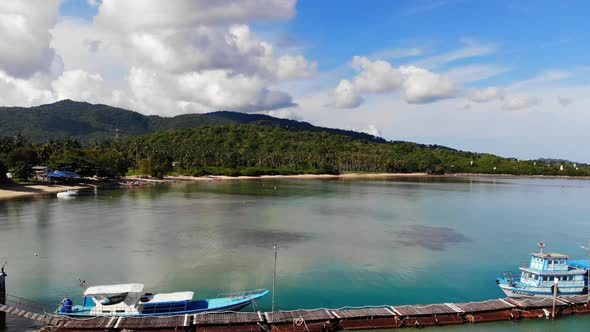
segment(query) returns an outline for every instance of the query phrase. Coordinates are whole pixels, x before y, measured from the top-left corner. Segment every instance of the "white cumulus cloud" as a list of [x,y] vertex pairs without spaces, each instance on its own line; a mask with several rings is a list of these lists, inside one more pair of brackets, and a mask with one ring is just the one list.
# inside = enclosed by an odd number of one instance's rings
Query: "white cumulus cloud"
[[118,30],[144,30],[192,27],[202,25],[214,25],[238,23],[267,20],[284,20],[292,18],[295,14],[295,0],[251,0],[247,1],[235,0],[175,0],[171,2],[156,0],[103,0],[100,5],[98,14],[95,20],[100,24]]
[[359,96],[354,85],[350,81],[346,80],[342,80],[334,90],[330,92],[330,100],[331,98],[330,106],[338,108],[355,108],[359,106],[363,102],[363,98]]
[[559,96],[557,98],[558,103],[563,107],[566,107],[570,105],[573,101],[573,99],[571,98]]
[[475,89],[471,92],[470,99],[471,101],[480,103],[484,102],[488,102],[494,100],[503,99],[505,93],[502,87],[493,86],[482,89]]
[[31,0],[27,1],[11,0],[2,0],[0,4],[0,69],[14,77],[25,78],[30,77],[39,72],[51,73],[53,66],[61,61],[57,56],[54,49],[50,47],[51,35],[49,31],[57,22],[58,15],[57,10],[61,2],[60,0]]
[[331,92],[332,100],[331,105],[340,108],[350,108],[357,107],[363,102],[362,94],[371,93],[389,93],[400,92],[405,101],[409,103],[427,103],[442,99],[454,97],[460,92],[460,86],[446,76],[435,73],[425,69],[414,66],[401,66],[396,68],[388,62],[379,60],[373,61],[366,57],[360,56],[354,56],[352,63],[352,67],[359,72],[352,82],[348,80],[341,80],[337,87]]
[[541,104],[541,99],[532,96],[524,95],[515,95],[517,96],[512,96],[506,99],[503,108],[507,110],[521,110],[533,107]]
[[249,1],[177,0],[172,3],[153,0],[87,0],[90,7],[97,7],[97,15],[90,21],[68,17],[58,19],[58,9],[62,0],[33,0],[29,1],[7,0],[0,2],[0,82],[5,88],[0,93],[0,98],[5,104],[25,106],[66,98],[99,103],[108,103],[150,114],[175,115],[180,113],[230,110],[248,112],[276,110],[296,105],[289,94],[276,88],[284,81],[309,78],[315,74],[318,65],[299,54],[290,54],[284,49],[259,38],[250,28],[250,23],[261,21],[289,19],[295,15],[295,0],[253,0]]

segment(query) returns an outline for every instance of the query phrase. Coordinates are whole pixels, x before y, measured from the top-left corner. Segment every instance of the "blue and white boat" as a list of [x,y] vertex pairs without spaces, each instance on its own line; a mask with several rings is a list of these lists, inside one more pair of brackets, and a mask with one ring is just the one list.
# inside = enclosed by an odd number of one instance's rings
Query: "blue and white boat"
[[125,284],[94,286],[86,288],[83,294],[83,303],[75,306],[69,298],[64,299],[56,312],[61,315],[89,317],[98,316],[152,316],[186,314],[219,311],[239,311],[270,292],[264,289],[240,293],[239,295],[207,299],[193,300],[194,293],[190,291],[182,292],[153,294],[144,292],[144,285],[134,283]]
[[505,272],[496,281],[501,290],[509,297],[519,298],[536,297],[552,297],[556,286],[558,295],[576,295],[587,294],[588,288],[587,286],[588,282],[587,274],[588,265],[582,261],[569,261],[569,256],[558,253],[544,253],[543,249],[546,245],[541,241],[538,245],[540,249],[539,252],[531,253],[531,258],[529,262],[520,267],[518,273]]

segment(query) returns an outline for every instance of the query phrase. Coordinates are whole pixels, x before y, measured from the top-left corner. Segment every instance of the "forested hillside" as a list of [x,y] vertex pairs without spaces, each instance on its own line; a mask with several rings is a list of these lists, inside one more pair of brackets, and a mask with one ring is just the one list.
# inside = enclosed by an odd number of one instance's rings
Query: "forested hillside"
[[[121,148],[129,158],[131,167],[142,168],[144,174],[150,165],[166,165],[175,162],[177,172],[194,175],[210,174],[245,175],[272,174],[361,172],[423,172],[432,174],[463,173],[566,175],[590,175],[587,165],[560,164],[550,164],[534,161],[522,161],[486,154],[459,151],[440,146],[432,146],[406,142],[376,143],[340,135],[318,132],[293,132],[282,129],[250,124],[252,125],[232,125],[189,129],[177,131],[158,132],[123,141]],[[563,165],[564,171],[559,169]]]
[[[523,161],[482,153],[464,152],[437,145],[425,145],[408,142],[391,142],[363,133],[316,127],[308,123],[274,118],[269,116],[226,112],[184,115],[171,118],[149,116],[104,105],[63,101],[53,104],[30,108],[3,108],[0,112],[0,178],[8,169],[21,179],[29,177],[33,165],[47,165],[54,169],[74,171],[82,175],[112,178],[129,173],[162,176],[170,173],[190,175],[242,175],[365,172],[390,172],[397,173],[422,172],[432,174],[469,173],[532,175],[555,175],[588,176],[590,172],[588,165],[552,160],[537,160]],[[119,129],[119,138],[114,138],[115,129]]]
[[277,118],[260,114],[249,114],[223,111],[203,114],[186,114],[173,117],[147,116],[131,111],[106,105],[98,105],[68,100],[63,100],[55,103],[28,108],[18,107],[0,107],[0,135],[7,136],[22,135],[34,143],[43,143],[50,139],[76,139],[83,145],[113,140],[117,136],[122,139],[161,130],[168,130],[220,125],[253,123],[295,131],[328,132],[376,142],[386,142],[381,138],[364,133],[314,126],[306,122]]

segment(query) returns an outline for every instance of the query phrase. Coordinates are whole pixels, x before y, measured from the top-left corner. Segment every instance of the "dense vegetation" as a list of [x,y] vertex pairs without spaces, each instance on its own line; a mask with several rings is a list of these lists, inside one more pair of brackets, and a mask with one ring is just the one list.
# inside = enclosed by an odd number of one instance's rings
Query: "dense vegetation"
[[0,178],[3,169],[12,171],[16,177],[24,179],[30,176],[32,165],[47,165],[56,170],[70,170],[84,176],[97,176],[103,178],[113,178],[124,175],[128,172],[157,176],[173,173],[191,175],[243,175],[321,173],[337,174],[347,172],[422,172],[432,174],[457,173],[481,173],[494,174],[590,176],[590,166],[565,162],[521,161],[492,155],[459,151],[440,146],[432,146],[406,142],[375,142],[344,135],[337,135],[324,132],[294,131],[257,124],[232,125],[210,126],[179,130],[161,131],[117,141],[105,142],[82,146],[76,139],[50,140],[40,144],[33,144],[21,135],[0,137]]
[[305,122],[276,118],[264,115],[227,112],[182,115],[171,118],[148,116],[114,107],[65,100],[56,103],[29,108],[0,108],[0,161],[0,181],[5,181],[6,170],[12,172],[16,178],[25,179],[31,177],[33,165],[46,165],[55,170],[69,170],[84,176],[96,176],[102,178],[115,178],[130,172],[159,176],[170,173],[197,175],[215,174],[224,175],[242,175],[365,172],[423,172],[432,174],[455,173],[475,173],[533,175],[590,175],[588,166],[555,160],[520,161],[491,155],[459,151],[441,146],[430,146],[406,142],[389,142],[365,133],[317,127]]
[[151,163],[170,164],[175,161],[175,172],[194,175],[213,174],[241,175],[316,173],[371,172],[422,172],[432,174],[457,173],[476,173],[530,175],[590,175],[590,168],[586,165],[575,165],[571,163],[560,163],[554,164],[535,161],[522,161],[504,158],[493,155],[459,151],[440,146],[432,146],[406,142],[376,143],[344,136],[318,132],[296,132],[256,125],[229,125],[199,128],[154,133],[127,140],[120,147],[126,151],[131,167],[137,167]]
[[260,114],[248,114],[233,112],[216,112],[204,114],[187,114],[174,117],[147,116],[131,111],[106,105],[98,105],[68,100],[64,100],[56,103],[29,108],[17,107],[0,107],[0,134],[8,136],[22,135],[32,142],[37,144],[44,143],[51,139],[75,139],[85,145],[112,140],[117,136],[122,139],[157,131],[221,125],[254,123],[276,128],[281,128],[293,131],[327,132],[375,142],[385,142],[384,139],[364,133],[336,129],[317,127],[305,122],[285,119],[280,119]]

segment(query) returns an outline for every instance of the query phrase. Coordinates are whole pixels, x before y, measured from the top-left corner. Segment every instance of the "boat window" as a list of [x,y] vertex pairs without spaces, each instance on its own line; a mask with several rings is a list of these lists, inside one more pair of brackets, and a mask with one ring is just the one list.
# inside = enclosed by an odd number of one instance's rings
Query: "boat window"
[[538,276],[536,275],[534,275],[534,280],[538,280]]
[[117,304],[122,302],[127,298],[128,294],[129,293],[122,293],[124,294],[120,294],[112,296],[106,296],[99,302],[103,305],[112,305]]

